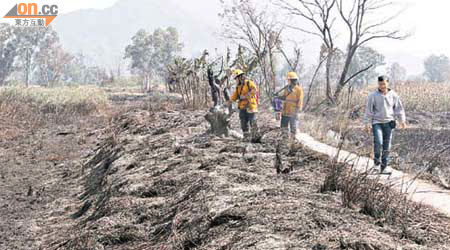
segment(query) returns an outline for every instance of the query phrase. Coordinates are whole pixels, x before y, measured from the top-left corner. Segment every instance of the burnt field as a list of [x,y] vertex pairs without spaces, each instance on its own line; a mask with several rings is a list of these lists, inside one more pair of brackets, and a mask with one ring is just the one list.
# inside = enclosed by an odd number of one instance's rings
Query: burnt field
[[[118,116],[111,128],[111,135],[103,140],[93,154],[85,158],[84,174],[65,177],[78,179],[83,186],[77,195],[78,205],[64,215],[71,217],[73,225],[64,235],[71,235],[65,239],[56,233],[47,246],[60,246],[59,249],[93,249],[97,248],[118,249],[375,249],[395,249],[401,246],[405,249],[446,249],[449,244],[446,229],[449,221],[425,207],[413,209],[404,222],[396,223],[368,214],[356,203],[351,207],[343,206],[340,192],[320,192],[329,171],[328,159],[300,148],[283,155],[283,164],[288,164],[293,170],[289,175],[277,175],[275,168],[275,143],[279,135],[277,130],[268,131],[260,144],[245,143],[229,138],[220,138],[208,135],[202,112],[169,112],[151,113],[140,109]],[[393,210],[411,206],[405,203]]]
[[[405,172],[415,174],[420,178],[430,180],[444,187],[449,188],[450,176],[450,129],[447,124],[450,120],[447,113],[441,114],[431,115],[436,118],[430,119],[426,115],[420,114],[412,114],[407,129],[396,129],[393,136],[392,153],[392,167]],[[372,136],[360,128],[353,128],[345,133],[348,143],[345,144],[348,149],[355,150],[361,154],[368,155],[372,155]]]
[[[449,227],[450,220],[429,208],[406,201],[401,195],[390,192],[388,187],[373,191],[374,182],[354,182],[352,175],[344,175],[344,181],[337,182],[340,177],[333,174],[334,164],[326,157],[304,149],[299,144],[283,153],[278,162],[275,146],[280,137],[278,129],[267,114],[260,114],[260,124],[265,135],[260,143],[248,143],[232,138],[221,138],[208,134],[208,124],[204,118],[207,110],[193,111],[181,109],[174,98],[153,100],[151,96],[137,98],[119,98],[111,103],[111,111],[106,114],[85,116],[77,122],[58,124],[51,121],[28,132],[24,126],[20,136],[8,141],[2,141],[2,180],[0,212],[3,219],[0,228],[2,235],[0,249],[399,249],[450,249]],[[277,163],[293,169],[289,174],[277,174]],[[374,206],[367,207],[365,194],[372,193]],[[234,116],[232,126],[237,131],[238,125]],[[358,186],[346,186],[345,183],[358,183]]]

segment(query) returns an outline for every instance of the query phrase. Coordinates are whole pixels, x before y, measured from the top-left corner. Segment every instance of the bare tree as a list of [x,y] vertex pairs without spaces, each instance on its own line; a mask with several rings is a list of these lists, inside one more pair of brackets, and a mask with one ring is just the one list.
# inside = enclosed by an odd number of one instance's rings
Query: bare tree
[[321,58],[321,59],[316,67],[315,66],[314,72],[311,79],[308,87],[308,91],[306,96],[306,100],[304,106],[304,110],[309,110],[310,106],[310,103],[314,89],[314,87],[318,84],[315,84],[317,76],[318,76],[320,69],[321,68],[323,63],[327,60],[327,57],[323,58]]
[[297,4],[290,3],[293,1],[286,0],[275,0],[275,3],[283,9],[287,10],[292,15],[299,16],[309,22],[314,27],[310,30],[298,26],[288,25],[292,28],[317,37],[321,39],[323,43],[321,50],[321,58],[326,57],[326,62],[325,66],[326,72],[326,95],[329,100],[332,101],[331,79],[330,79],[333,56],[336,50],[335,44],[334,40],[335,36],[332,32],[336,17],[333,17],[333,9],[336,5],[336,0],[304,0],[294,1]]
[[63,77],[65,69],[69,66],[71,62],[74,58],[71,54],[63,50],[63,49],[59,43],[45,49],[41,50],[39,54],[36,59],[37,64],[38,80],[39,82],[44,84],[48,87],[53,87],[60,83],[62,77]]
[[300,65],[303,54],[302,51],[296,42],[294,40],[293,57],[289,57],[288,55],[283,47],[281,41],[278,45],[278,49],[283,56],[287,63],[290,71],[295,71],[296,73],[299,69],[298,68]]
[[[222,0],[224,6],[224,10],[221,16],[224,22],[224,30],[223,35],[224,37],[235,41],[251,49],[256,56],[258,65],[261,71],[263,82],[259,83],[263,87],[266,94],[270,96],[274,91],[276,86],[275,82],[276,78],[276,55],[279,51],[280,37],[284,27],[278,22],[274,16],[271,16],[267,10],[261,8],[257,8],[256,4],[250,0],[246,1],[233,1],[233,6],[226,6]],[[243,70],[249,73],[248,67]]]
[[[341,17],[348,29],[348,41],[346,61],[334,95],[334,100],[337,101],[341,92],[347,83],[360,72],[349,77],[348,74],[352,60],[358,48],[375,39],[394,39],[399,40],[404,39],[409,35],[403,34],[399,29],[388,30],[384,27],[398,16],[403,10],[400,11],[391,16],[383,17],[378,17],[393,5],[392,2],[384,0],[355,0],[347,9],[343,0],[339,0],[337,3],[338,10]],[[361,73],[369,69],[374,65],[371,65],[361,70]],[[373,21],[376,16],[378,21]]]
[[[336,0],[272,0],[279,6],[292,15],[299,16],[311,23],[313,28],[309,30],[301,27],[293,26],[290,27],[318,37],[323,41],[322,54],[327,52],[328,56],[326,67],[327,71],[326,75],[327,79],[327,97],[332,103],[336,103],[343,88],[354,78],[361,73],[371,68],[373,65],[360,69],[353,75],[349,75],[350,66],[353,58],[358,48],[373,40],[384,38],[401,40],[409,36],[396,29],[390,30],[385,27],[400,14],[403,10],[399,11],[393,15],[382,18],[385,9],[390,9],[394,3],[384,0],[356,0],[352,1]],[[333,95],[331,95],[330,72],[331,64],[336,47],[334,40],[337,34],[334,23],[338,20],[341,20],[347,28],[347,48],[345,62],[337,82],[337,87]]]

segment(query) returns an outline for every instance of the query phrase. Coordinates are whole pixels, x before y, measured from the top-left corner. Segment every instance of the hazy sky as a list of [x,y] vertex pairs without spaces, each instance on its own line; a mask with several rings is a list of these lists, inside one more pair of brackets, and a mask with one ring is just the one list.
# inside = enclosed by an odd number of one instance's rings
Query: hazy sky
[[[440,54],[443,53],[450,56],[450,34],[447,30],[447,26],[450,22],[450,0],[400,0],[401,4],[407,4],[409,7],[406,11],[396,22],[397,26],[408,31],[414,31],[413,36],[404,41],[379,41],[368,45],[374,47],[385,55],[389,63],[397,61],[406,66],[409,74],[420,74],[423,66],[420,62],[423,58],[432,53]],[[85,8],[106,8],[111,6],[118,0],[35,0],[30,2],[44,3],[48,4],[53,2],[58,4],[60,13],[65,13]],[[6,14],[20,0],[0,0],[0,16]],[[189,7],[193,10],[197,10],[201,16],[202,4],[206,1],[217,1],[218,5],[220,0],[190,0]],[[165,1],[163,0],[149,0],[149,4],[152,1]]]
[[26,3],[31,2],[41,4],[57,4],[59,7],[59,13],[65,13],[80,9],[87,8],[106,8],[112,6],[118,0],[30,0],[26,1],[16,0],[0,0],[0,15],[5,15],[15,4],[23,2]]
[[[391,60],[402,60],[404,64],[408,64],[408,57],[412,59],[416,57],[424,58],[432,53],[439,54],[446,54],[450,56],[450,34],[447,30],[447,26],[450,21],[450,16],[448,11],[450,8],[450,1],[446,0],[408,0],[410,6],[398,21],[400,26],[413,31],[413,35],[409,38],[403,41],[381,41],[371,44],[384,53]],[[417,71],[422,70],[423,65],[414,65],[408,65],[408,68],[413,69]],[[409,74],[417,74],[422,72],[409,72]]]

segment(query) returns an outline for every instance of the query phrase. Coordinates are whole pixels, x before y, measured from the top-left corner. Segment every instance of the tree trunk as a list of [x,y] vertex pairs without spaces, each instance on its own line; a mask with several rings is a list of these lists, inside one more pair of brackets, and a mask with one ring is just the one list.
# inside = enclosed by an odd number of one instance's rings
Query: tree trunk
[[25,75],[26,81],[25,79],[26,86],[28,89],[29,83],[29,79],[30,63],[30,53],[28,48],[27,47],[26,56],[26,77]]
[[226,108],[218,106],[214,106],[216,107],[211,108],[209,112],[205,115],[205,119],[209,122],[210,126],[210,132],[218,136],[229,136],[230,132],[230,119],[231,115]]
[[269,96],[272,96],[273,92],[274,94],[276,90],[276,75],[275,62],[275,58],[274,58],[272,49],[269,45],[269,60],[270,60],[269,64],[270,68],[271,80],[273,85],[271,89],[270,90]]
[[[211,96],[213,100],[214,104],[214,106],[216,106],[220,104],[220,87],[215,83],[214,74],[211,68],[210,67],[207,71],[207,75],[209,84],[211,89]],[[207,94],[205,97],[205,101],[207,101]]]
[[326,97],[328,101],[330,104],[334,103],[333,96],[332,98],[331,83],[330,75],[331,73],[331,69],[333,57],[333,53],[332,49],[329,49],[326,65]]
[[50,87],[49,71],[48,66],[47,65],[46,68],[45,74],[44,78],[45,76],[46,86],[49,87]]
[[353,57],[355,53],[357,48],[350,48],[348,53],[344,67],[344,68],[340,77],[335,93],[333,98],[335,103],[337,103],[339,99],[340,94],[344,88],[346,84],[346,80],[348,72],[349,71],[351,62]]
[[146,85],[146,91],[149,92],[150,90],[150,81],[151,77],[149,76],[147,76]]

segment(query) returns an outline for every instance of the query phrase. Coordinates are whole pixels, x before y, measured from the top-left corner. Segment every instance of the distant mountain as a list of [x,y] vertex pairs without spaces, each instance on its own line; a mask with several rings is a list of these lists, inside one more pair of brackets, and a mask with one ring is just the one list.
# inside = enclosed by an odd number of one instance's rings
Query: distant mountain
[[182,41],[185,45],[184,53],[188,55],[197,55],[206,48],[212,50],[222,44],[215,34],[220,26],[220,20],[218,16],[220,9],[220,4],[218,0],[200,1],[160,0],[121,0],[113,6],[104,10],[89,9],[81,10],[58,16],[52,25],[60,35],[63,46],[70,51],[75,53],[82,52],[97,63],[109,67],[115,67],[120,61],[123,56],[125,47],[131,42],[131,38],[141,27],[152,32],[155,28],[173,26],[179,30]]

